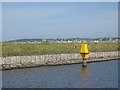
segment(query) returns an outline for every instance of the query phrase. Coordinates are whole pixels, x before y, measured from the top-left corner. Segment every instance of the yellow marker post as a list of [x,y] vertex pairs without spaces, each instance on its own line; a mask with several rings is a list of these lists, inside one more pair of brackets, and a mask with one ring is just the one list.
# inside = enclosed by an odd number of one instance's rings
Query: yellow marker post
[[88,66],[86,64],[86,59],[89,57],[90,53],[88,49],[88,45],[86,44],[82,44],[81,47],[80,51],[80,55],[81,55],[83,59],[83,64],[82,62],[83,67],[84,67]]

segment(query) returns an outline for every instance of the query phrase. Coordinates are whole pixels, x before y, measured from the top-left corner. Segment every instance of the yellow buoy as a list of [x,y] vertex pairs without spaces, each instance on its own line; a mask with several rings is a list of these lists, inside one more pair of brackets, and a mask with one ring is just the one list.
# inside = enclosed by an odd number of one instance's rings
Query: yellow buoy
[[88,49],[88,45],[86,44],[82,44],[81,47],[80,51],[80,55],[81,55],[83,59],[85,59],[89,57],[90,53]]

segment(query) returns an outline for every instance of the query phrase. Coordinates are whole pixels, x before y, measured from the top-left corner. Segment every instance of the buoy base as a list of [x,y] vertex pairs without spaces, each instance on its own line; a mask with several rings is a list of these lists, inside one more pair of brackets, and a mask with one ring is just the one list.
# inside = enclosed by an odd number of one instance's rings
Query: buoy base
[[82,65],[82,67],[87,67],[87,64],[85,60],[83,60]]

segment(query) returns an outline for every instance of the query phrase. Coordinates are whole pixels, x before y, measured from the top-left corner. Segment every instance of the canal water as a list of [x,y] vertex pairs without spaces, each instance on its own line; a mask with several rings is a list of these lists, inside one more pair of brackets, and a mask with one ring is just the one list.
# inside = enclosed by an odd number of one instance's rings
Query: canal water
[[2,84],[3,88],[118,88],[118,60],[114,60],[112,61],[98,62],[92,63],[88,63],[86,68],[82,68],[82,65],[80,64],[67,65],[55,66],[49,66],[33,68],[22,69],[8,70],[2,72],[3,77],[2,78]]

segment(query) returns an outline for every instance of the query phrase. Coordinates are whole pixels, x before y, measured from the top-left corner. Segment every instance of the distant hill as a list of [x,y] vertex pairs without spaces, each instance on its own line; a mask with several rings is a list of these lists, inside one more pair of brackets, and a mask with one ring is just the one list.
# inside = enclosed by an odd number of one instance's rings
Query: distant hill
[[42,41],[42,39],[19,39],[15,40],[7,41],[9,42],[27,42],[27,41],[31,42],[38,41]]
[[79,40],[77,41],[83,40],[92,41],[96,40],[101,41],[107,41],[111,40],[120,39],[120,38],[112,37],[114,38],[69,38],[65,39],[61,38],[51,39],[20,39],[8,41],[6,42],[36,42],[49,41],[72,41]]
[[[42,39],[19,39],[15,40],[7,41],[9,42],[36,42],[34,41],[38,42],[45,41]],[[51,40],[52,41],[56,40],[54,39],[44,39],[49,41]]]

